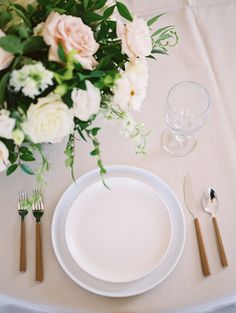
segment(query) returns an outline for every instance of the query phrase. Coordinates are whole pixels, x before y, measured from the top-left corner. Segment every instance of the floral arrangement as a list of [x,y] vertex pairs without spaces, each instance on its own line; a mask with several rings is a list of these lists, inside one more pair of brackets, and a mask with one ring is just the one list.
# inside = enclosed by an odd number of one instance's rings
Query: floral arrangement
[[[120,122],[125,136],[137,141],[137,152],[143,153],[147,135],[142,124],[134,121],[130,112],[139,110],[146,95],[148,72],[146,58],[154,58],[153,54],[167,54],[167,48],[176,44],[178,38],[172,26],[163,27],[151,33],[151,28],[163,14],[153,17],[148,21],[132,16],[126,5],[118,1],[92,0],[0,0],[0,171],[5,171],[8,176],[18,168],[29,174],[35,174],[39,180],[50,167],[43,150],[43,143],[60,143],[65,136],[69,139],[65,148],[66,166],[70,167],[73,175],[75,141],[76,136],[84,140],[91,140],[93,147],[90,155],[96,156],[101,175],[106,172],[102,162],[100,144],[97,136],[100,128],[92,126],[97,116],[102,114],[106,119],[115,119]],[[42,160],[40,167],[35,171],[27,164],[35,160],[36,156],[40,156]]]

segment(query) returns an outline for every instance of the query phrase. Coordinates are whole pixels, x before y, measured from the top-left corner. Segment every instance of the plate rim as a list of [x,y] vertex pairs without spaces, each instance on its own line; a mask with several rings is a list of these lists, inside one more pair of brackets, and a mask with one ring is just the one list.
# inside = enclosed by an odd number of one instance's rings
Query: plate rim
[[[182,240],[178,250],[178,254],[174,261],[168,270],[163,277],[154,283],[147,287],[141,288],[142,290],[137,291],[127,288],[129,290],[109,291],[111,292],[100,290],[96,287],[90,286],[82,281],[77,277],[70,271],[64,263],[61,257],[57,247],[57,241],[55,228],[57,220],[57,216],[56,214],[60,207],[63,203],[64,199],[63,198],[71,192],[72,192],[76,185],[84,183],[83,182],[99,175],[99,169],[95,169],[88,172],[83,175],[76,180],[76,184],[74,182],[69,186],[68,186],[59,199],[55,208],[53,215],[51,227],[51,236],[53,249],[58,262],[67,275],[79,286],[95,294],[108,297],[112,297],[116,298],[133,296],[144,293],[160,284],[164,280],[172,273],[179,261],[182,255],[186,240],[186,225],[185,216],[182,207],[178,198],[174,192],[168,184],[155,174],[149,171],[139,167],[127,165],[118,165],[114,165],[106,166],[107,172],[108,174],[112,172],[122,171],[128,171],[140,174],[141,175],[147,176],[157,181],[163,185],[165,189],[169,192],[179,208],[179,212],[183,224],[182,233]],[[141,281],[154,273],[152,273],[136,281],[130,283]],[[129,283],[124,283],[124,285],[128,285]],[[74,198],[72,202],[73,204]]]

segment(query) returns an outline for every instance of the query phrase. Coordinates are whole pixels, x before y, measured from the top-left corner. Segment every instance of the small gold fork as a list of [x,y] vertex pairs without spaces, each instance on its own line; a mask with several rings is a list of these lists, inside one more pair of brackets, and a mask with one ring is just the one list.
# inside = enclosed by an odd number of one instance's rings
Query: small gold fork
[[19,268],[20,272],[25,272],[26,270],[26,247],[25,228],[25,217],[28,213],[28,205],[27,203],[28,199],[26,191],[21,191],[19,192],[18,193],[18,212],[21,218],[21,222],[20,239],[20,261]]
[[39,282],[42,282],[44,277],[43,270],[42,248],[41,225],[41,218],[44,212],[44,205],[42,197],[42,194],[40,190],[34,190],[33,193],[33,199],[32,206],[33,210],[32,211],[34,216],[36,220],[36,266],[35,271],[36,269],[35,276],[35,280]]

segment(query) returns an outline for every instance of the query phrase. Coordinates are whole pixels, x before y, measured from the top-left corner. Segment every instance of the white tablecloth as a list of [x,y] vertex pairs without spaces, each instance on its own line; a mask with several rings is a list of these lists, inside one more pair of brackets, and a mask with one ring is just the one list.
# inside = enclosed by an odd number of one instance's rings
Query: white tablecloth
[[[138,166],[153,172],[167,182],[176,193],[184,208],[187,226],[187,239],[182,257],[173,273],[159,286],[143,295],[122,299],[114,299],[97,296],[84,290],[70,280],[59,265],[53,251],[50,234],[50,228],[54,209],[59,198],[72,181],[69,173],[64,167],[64,144],[46,147],[52,167],[50,172],[46,177],[48,184],[44,191],[46,209],[43,219],[43,243],[45,278],[44,283],[38,284],[34,282],[34,220],[32,216],[28,216],[26,221],[28,270],[22,275],[18,270],[19,238],[19,218],[16,212],[17,190],[24,188],[29,192],[35,185],[34,178],[26,176],[19,172],[8,178],[0,174],[0,265],[0,312],[60,312],[97,313],[101,312],[120,313],[197,312],[209,311],[216,307],[236,302],[236,230],[235,226],[236,216],[236,209],[234,200],[236,181],[236,102],[235,98],[236,86],[236,1],[232,0],[188,0],[139,0],[132,3],[137,14],[145,16],[158,13],[169,12],[160,21],[159,26],[174,24],[180,37],[179,44],[170,51],[170,56],[158,56],[158,62],[150,61],[150,80],[147,98],[140,113],[137,118],[144,121],[153,132],[150,138],[146,156],[135,156],[133,144],[119,135],[116,125],[105,123],[101,136],[105,164],[125,164]],[[198,145],[194,152],[183,158],[170,157],[161,147],[161,134],[165,128],[164,113],[167,91],[176,83],[184,80],[191,80],[199,82],[207,88],[210,94],[212,106],[207,124],[198,134]],[[208,186],[213,186],[219,195],[220,203],[218,219],[230,265],[228,269],[222,269],[219,261],[211,219],[203,211],[199,215],[212,273],[208,279],[202,276],[192,218],[186,210],[183,197],[183,177],[188,170],[191,174],[196,195],[199,200]],[[79,141],[76,163],[76,172],[79,176],[96,167],[95,160],[89,156],[91,145]],[[227,312],[235,312],[233,305]]]

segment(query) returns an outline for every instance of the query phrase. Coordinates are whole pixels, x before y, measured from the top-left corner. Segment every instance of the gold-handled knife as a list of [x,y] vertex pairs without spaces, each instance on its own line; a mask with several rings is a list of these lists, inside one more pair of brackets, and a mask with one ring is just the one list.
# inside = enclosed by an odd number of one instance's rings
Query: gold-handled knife
[[202,270],[203,275],[206,277],[210,275],[210,270],[207,256],[201,232],[199,221],[197,217],[197,206],[194,195],[190,176],[188,172],[184,179],[184,196],[186,205],[188,210],[193,217],[196,233],[197,238],[200,257]]

